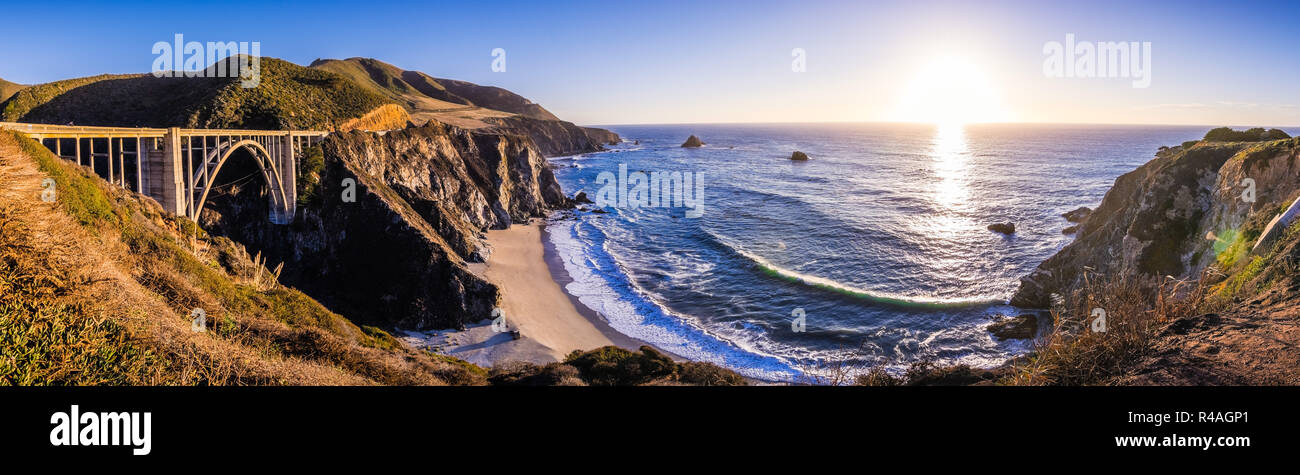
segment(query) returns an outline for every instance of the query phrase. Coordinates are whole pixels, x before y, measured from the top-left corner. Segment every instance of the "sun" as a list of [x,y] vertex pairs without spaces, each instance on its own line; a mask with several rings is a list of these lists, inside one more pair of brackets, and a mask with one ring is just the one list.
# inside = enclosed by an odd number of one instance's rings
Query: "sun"
[[933,59],[917,70],[901,95],[896,114],[898,121],[930,123],[948,126],[970,123],[1010,121],[1010,115],[1002,104],[999,92],[984,73],[973,63],[966,58],[948,56]]

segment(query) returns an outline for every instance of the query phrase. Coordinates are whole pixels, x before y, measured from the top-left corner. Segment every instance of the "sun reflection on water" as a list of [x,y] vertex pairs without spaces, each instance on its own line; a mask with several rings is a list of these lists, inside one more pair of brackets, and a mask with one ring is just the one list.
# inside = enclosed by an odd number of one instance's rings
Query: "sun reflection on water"
[[960,124],[938,124],[933,142],[934,173],[937,179],[933,199],[941,208],[951,211],[960,212],[968,210],[971,206],[967,178],[969,154],[964,126]]

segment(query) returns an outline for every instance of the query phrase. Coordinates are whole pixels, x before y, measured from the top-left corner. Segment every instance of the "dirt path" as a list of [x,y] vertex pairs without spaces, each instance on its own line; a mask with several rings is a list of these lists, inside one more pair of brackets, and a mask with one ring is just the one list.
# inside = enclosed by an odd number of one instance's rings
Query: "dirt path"
[[1276,286],[1269,292],[1223,314],[1205,314],[1172,322],[1162,333],[1153,355],[1143,359],[1129,376],[1121,380],[1120,384],[1151,385],[1300,385],[1300,283]]

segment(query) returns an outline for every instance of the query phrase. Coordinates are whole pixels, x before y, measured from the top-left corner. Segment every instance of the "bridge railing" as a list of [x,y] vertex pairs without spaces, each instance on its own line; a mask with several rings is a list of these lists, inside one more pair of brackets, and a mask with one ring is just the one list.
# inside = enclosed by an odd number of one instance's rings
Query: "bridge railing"
[[43,138],[80,138],[135,137],[150,138],[163,137],[168,129],[150,128],[132,128],[85,126],[73,126],[4,122],[0,122],[0,128],[18,131],[38,139]]
[[[86,138],[125,137],[159,138],[165,136],[168,130],[164,128],[105,127],[97,126],[81,126],[4,122],[0,122],[0,128],[18,131],[38,138]],[[326,131],[300,130],[287,131],[283,130],[221,129],[179,129],[182,136],[206,136],[229,135],[254,136],[271,136],[280,137],[288,133],[295,137],[324,137],[330,133]]]

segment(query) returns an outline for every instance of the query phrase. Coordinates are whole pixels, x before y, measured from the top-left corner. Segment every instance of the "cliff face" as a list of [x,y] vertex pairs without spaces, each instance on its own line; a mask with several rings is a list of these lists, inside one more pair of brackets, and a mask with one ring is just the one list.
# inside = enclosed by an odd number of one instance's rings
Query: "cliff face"
[[[1025,277],[1010,303],[1023,307],[1048,307],[1052,294],[1077,286],[1085,266],[1102,275],[1193,277],[1212,264],[1226,267],[1247,253],[1269,220],[1300,195],[1300,167],[1295,163],[1300,144],[1297,139],[1262,142],[1202,143],[1163,150],[1154,160],[1119,178],[1092,215],[1080,226],[1076,239]],[[1249,188],[1242,183],[1248,178],[1254,181],[1254,202],[1242,198]]]
[[604,149],[602,145],[617,143],[621,140],[617,134],[603,129],[580,127],[572,123],[558,120],[545,120],[519,116],[484,119],[494,125],[490,130],[498,132],[526,135],[532,139],[545,156],[560,156],[599,151]]
[[[447,328],[487,318],[498,299],[498,288],[467,271],[466,262],[481,260],[488,254],[481,232],[544,215],[546,209],[569,205],[539,150],[526,137],[467,130],[433,122],[423,126],[380,134],[356,132],[334,134],[322,144],[325,164],[316,190],[291,226],[271,226],[265,219],[265,201],[255,192],[215,200],[202,219],[204,227],[261,250],[270,262],[286,261],[283,278],[354,321],[407,328]],[[345,201],[349,178],[355,181],[355,202]]]
[[611,131],[605,129],[590,127],[582,127],[592,142],[601,145],[614,145],[620,143],[622,140],[619,135]]

